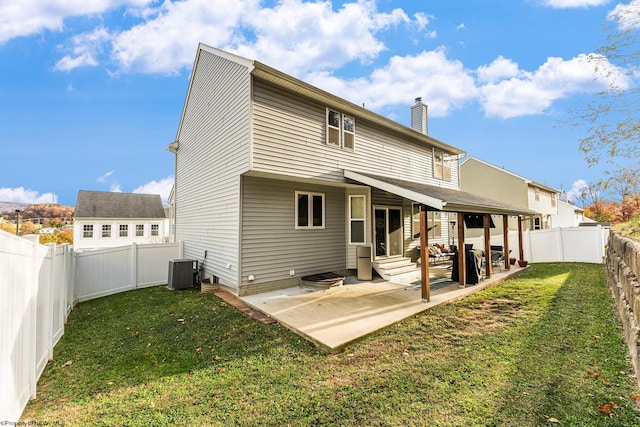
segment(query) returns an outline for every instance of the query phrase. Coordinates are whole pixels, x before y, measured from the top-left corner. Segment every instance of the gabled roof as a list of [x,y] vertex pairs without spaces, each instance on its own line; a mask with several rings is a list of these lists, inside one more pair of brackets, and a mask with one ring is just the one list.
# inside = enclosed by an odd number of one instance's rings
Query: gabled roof
[[[199,61],[200,52],[204,51],[237,63],[248,68],[248,73],[273,85],[300,95],[359,118],[365,119],[376,125],[414,141],[435,147],[451,154],[460,155],[465,153],[465,151],[445,143],[437,139],[394,121],[356,104],[350,102],[289,75],[257,61],[249,59],[200,43],[198,49],[191,76],[191,83],[194,79],[194,74]],[[180,143],[176,140],[167,147],[170,151],[175,151]],[[186,103],[184,104],[183,118],[186,110]],[[186,100],[190,98],[188,92]],[[177,133],[180,135],[180,128]]]
[[366,173],[344,170],[343,173],[346,178],[380,189],[431,207],[436,210],[451,212],[458,212],[486,214],[521,215],[537,215],[534,211],[513,206],[506,203],[458,190],[374,175]]
[[500,167],[496,166],[472,156],[466,158],[462,161],[461,166],[470,161],[474,161],[502,172],[512,176],[521,180],[528,185],[540,188],[553,193],[560,193],[560,191],[556,189],[547,186],[539,183]]
[[93,191],[79,190],[74,213],[74,218],[109,218],[164,219],[166,218],[164,209],[160,195],[154,194],[141,194],[110,192]]

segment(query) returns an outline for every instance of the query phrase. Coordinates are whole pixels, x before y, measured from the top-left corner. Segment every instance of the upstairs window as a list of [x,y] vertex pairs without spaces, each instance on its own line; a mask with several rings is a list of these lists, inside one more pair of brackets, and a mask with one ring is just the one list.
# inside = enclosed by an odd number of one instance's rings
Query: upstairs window
[[143,237],[144,235],[144,224],[137,224],[136,227],[136,237]]
[[128,237],[128,225],[126,224],[123,224],[119,225],[119,237]]
[[334,110],[327,109],[327,135],[326,144],[334,146],[353,150],[355,143],[355,119],[352,117]]
[[111,236],[111,225],[109,224],[103,224],[102,227],[102,238],[110,238]]
[[325,220],[325,214],[324,193],[313,193],[296,191],[296,218],[295,229],[324,228]]
[[433,149],[433,172],[434,178],[443,180],[447,181],[451,181],[451,156],[447,154],[441,150]]
[[93,236],[93,225],[83,225],[83,238],[92,238]]
[[157,224],[151,224],[151,236],[158,236],[159,234],[159,225]]

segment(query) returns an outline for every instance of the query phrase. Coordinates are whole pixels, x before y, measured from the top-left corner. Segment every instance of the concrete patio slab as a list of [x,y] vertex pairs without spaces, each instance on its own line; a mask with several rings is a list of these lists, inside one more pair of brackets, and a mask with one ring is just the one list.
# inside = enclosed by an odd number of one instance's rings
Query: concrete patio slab
[[245,303],[275,319],[282,325],[331,352],[339,351],[346,346],[375,332],[441,304],[463,298],[478,291],[497,284],[525,270],[517,267],[509,271],[494,273],[490,279],[486,279],[477,284],[461,288],[454,282],[431,292],[430,302],[422,301],[420,283],[405,279],[405,284],[391,283],[381,279],[363,282],[350,280],[344,285],[326,289],[320,289],[309,286],[301,286],[249,296],[240,297]]

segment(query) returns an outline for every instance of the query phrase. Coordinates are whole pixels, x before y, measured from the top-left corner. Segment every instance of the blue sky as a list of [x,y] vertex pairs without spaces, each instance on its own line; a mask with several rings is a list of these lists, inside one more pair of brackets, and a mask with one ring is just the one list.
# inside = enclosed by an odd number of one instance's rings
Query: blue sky
[[[200,0],[166,1],[135,0],[0,0],[0,115],[2,170],[0,177],[0,200],[33,203],[55,202],[74,206],[78,190],[156,193],[167,199],[173,180],[173,156],[165,147],[175,139],[198,42],[202,42],[265,63],[408,126],[410,106],[418,95],[429,105],[429,134],[462,150],[473,156],[554,188],[568,191],[599,180],[603,170],[589,167],[577,147],[582,132],[561,124],[572,110],[609,85],[609,79],[597,74],[584,58],[606,42],[602,28],[625,7],[614,0],[399,0],[320,1]],[[621,72],[614,64],[606,64],[614,77]],[[633,0],[629,7],[639,8],[640,0]]]

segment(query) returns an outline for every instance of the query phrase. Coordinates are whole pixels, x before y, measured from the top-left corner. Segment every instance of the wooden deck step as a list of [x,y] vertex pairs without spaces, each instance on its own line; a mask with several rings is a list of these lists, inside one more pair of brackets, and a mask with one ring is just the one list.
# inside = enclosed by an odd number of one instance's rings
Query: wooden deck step
[[261,312],[250,307],[236,296],[222,289],[219,289],[212,293],[218,297],[228,304],[232,306],[245,315],[264,324],[276,324],[277,321]]

